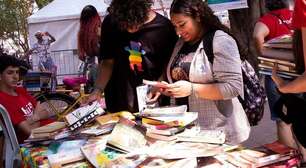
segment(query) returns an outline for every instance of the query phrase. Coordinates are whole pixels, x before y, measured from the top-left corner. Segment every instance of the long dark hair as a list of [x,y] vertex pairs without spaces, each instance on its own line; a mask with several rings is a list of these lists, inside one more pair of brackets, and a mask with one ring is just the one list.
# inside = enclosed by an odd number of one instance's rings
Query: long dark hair
[[286,4],[285,0],[266,0],[265,3],[265,7],[270,11],[281,9],[286,8],[288,8],[289,4],[288,6],[288,1]]
[[242,48],[238,41],[232,33],[231,33],[229,28],[222,24],[218,17],[217,17],[208,5],[207,3],[202,0],[174,0],[171,5],[170,11],[170,15],[175,14],[182,14],[190,17],[194,19],[200,19],[201,24],[205,31],[206,32],[212,31],[221,30],[228,34],[234,38],[237,44],[240,53],[240,57],[244,60],[246,57],[245,51],[242,51]]
[[85,59],[85,55],[92,56],[96,55],[98,51],[98,46],[99,38],[97,34],[98,28],[101,24],[101,20],[99,15],[95,7],[91,5],[86,5],[83,9],[81,13],[80,20],[80,29],[78,33],[78,42],[79,58],[84,61]]
[[294,31],[293,38],[293,51],[295,59],[296,66],[297,72],[301,74],[302,73],[305,71],[304,59],[303,52],[303,47],[302,34],[301,29],[297,29]]

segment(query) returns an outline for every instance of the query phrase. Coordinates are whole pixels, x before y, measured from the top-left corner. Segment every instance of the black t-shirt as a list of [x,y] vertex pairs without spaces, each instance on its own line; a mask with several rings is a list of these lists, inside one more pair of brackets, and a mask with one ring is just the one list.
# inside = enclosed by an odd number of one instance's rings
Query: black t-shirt
[[191,63],[195,53],[201,41],[199,41],[194,44],[184,43],[184,44],[178,53],[173,62],[170,69],[171,75],[172,80],[174,81],[185,80],[189,81],[189,72]]
[[[155,18],[150,22],[146,24],[136,33],[129,33],[126,31],[121,31],[115,21],[111,17],[110,15],[106,16],[102,24],[101,43],[101,55],[100,60],[107,59],[114,59],[114,63],[112,75],[105,89],[105,97],[107,109],[111,112],[126,110],[133,112],[138,111],[138,107],[136,91],[136,87],[142,83],[142,79],[157,80],[166,69],[166,65],[169,60],[177,38],[175,31],[170,21],[166,18],[158,14],[157,14]],[[140,54],[142,60],[139,66],[135,66],[136,62],[130,61],[131,58],[139,61],[139,57],[130,57],[131,53]],[[131,66],[136,68],[132,70]]]
[[[178,53],[170,67],[171,79],[172,77],[173,82],[179,81],[180,80],[184,80],[189,81],[189,77],[190,67],[192,61],[195,53],[201,41],[201,40],[194,44],[184,43],[184,44]],[[175,101],[176,105],[187,105],[188,107],[188,97],[183,97],[181,98],[176,98]]]

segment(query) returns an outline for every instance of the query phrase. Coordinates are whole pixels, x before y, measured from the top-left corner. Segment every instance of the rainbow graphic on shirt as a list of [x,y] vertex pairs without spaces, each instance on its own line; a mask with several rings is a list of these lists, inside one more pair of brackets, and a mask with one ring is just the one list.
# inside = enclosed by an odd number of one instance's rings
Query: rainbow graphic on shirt
[[143,71],[142,64],[142,55],[146,54],[145,53],[145,51],[141,49],[141,43],[132,41],[130,43],[130,47],[125,47],[125,50],[129,52],[130,53],[129,58],[130,66],[131,70],[136,71]]

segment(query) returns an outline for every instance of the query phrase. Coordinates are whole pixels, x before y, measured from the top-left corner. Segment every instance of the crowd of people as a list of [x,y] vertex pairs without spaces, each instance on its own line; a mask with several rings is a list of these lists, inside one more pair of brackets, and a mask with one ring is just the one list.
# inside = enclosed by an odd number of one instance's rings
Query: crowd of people
[[[223,130],[226,134],[226,142],[230,144],[238,144],[248,139],[251,128],[238,96],[243,97],[243,80],[241,68],[240,49],[239,43],[228,27],[224,26],[205,2],[201,0],[173,0],[170,9],[170,20],[151,9],[153,0],[113,0],[108,8],[108,13],[102,22],[94,6],[88,5],[81,12],[78,42],[79,58],[89,64],[92,69],[90,77],[93,89],[87,100],[88,103],[101,98],[101,93],[104,92],[107,110],[111,112],[125,111],[138,112],[138,107],[136,87],[142,85],[144,79],[155,81],[163,81],[167,88],[153,90],[149,101],[158,101],[161,107],[170,104],[169,97],[174,98],[176,105],[187,104],[189,111],[199,111],[199,123],[202,129]],[[293,34],[294,52],[297,64],[300,68],[301,76],[291,81],[286,81],[276,75],[277,65],[273,71],[273,76],[265,76],[265,86],[272,120],[276,121],[279,141],[289,146],[299,148],[306,163],[305,140],[304,136],[300,131],[305,125],[298,122],[286,123],[278,117],[275,106],[281,98],[286,98],[287,93],[304,93],[306,89],[306,73],[304,73],[306,62],[306,0],[296,0],[294,12],[290,11],[284,0],[266,0],[266,8],[270,11],[259,19],[254,28],[254,38],[259,55],[264,50],[263,43],[268,40],[284,34]],[[29,135],[31,129],[38,127],[50,116],[24,89],[17,87],[19,76],[18,60],[4,54],[0,59],[0,103],[6,107],[17,130],[21,142],[26,137],[20,135]],[[48,48],[55,38],[48,33],[39,32],[35,34],[38,41],[30,51],[39,55],[39,68],[43,71],[47,70],[56,74],[56,68],[48,52]],[[214,60],[210,60],[204,48],[204,38],[211,32],[215,33],[211,40]],[[99,66],[94,62],[96,56],[99,60]],[[283,105],[290,109],[288,103],[284,101]],[[49,36],[44,40],[42,36]]]

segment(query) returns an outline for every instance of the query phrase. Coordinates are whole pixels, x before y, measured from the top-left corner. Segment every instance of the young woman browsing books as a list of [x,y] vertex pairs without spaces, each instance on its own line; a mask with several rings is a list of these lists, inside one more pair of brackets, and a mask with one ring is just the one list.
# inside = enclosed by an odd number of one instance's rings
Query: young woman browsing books
[[[177,34],[181,37],[178,41],[174,50],[167,69],[167,77],[171,84],[167,84],[167,88],[163,89],[163,94],[176,98],[176,104],[189,104],[189,111],[199,112],[199,121],[201,129],[218,130],[223,130],[226,134],[226,143],[236,144],[240,143],[249,137],[250,127],[244,111],[237,97],[238,95],[243,93],[243,89],[241,69],[241,62],[238,47],[236,41],[230,33],[228,28],[223,25],[213,13],[206,3],[201,0],[174,0],[170,8],[171,21],[176,29]],[[214,60],[212,64],[208,59],[203,47],[203,38],[211,31],[215,31],[213,42]]]

